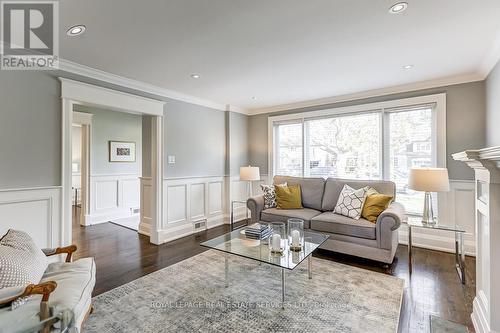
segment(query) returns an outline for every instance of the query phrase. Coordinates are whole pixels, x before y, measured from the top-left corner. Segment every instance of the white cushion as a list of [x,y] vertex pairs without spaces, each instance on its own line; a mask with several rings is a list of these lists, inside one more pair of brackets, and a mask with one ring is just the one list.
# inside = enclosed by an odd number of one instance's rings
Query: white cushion
[[50,306],[59,306],[73,311],[75,318],[78,318],[86,313],[86,308],[87,300],[91,298],[91,294],[95,284],[95,263],[93,258],[84,258],[70,263],[62,262],[53,263],[49,265],[41,281],[41,282],[54,281],[57,283],[57,288],[50,294],[49,303]]
[[261,184],[261,188],[263,192],[264,200],[264,209],[274,208],[277,206],[276,203],[276,197],[275,186],[287,186],[286,182],[282,184],[270,185]]
[[45,255],[28,234],[24,232],[11,229],[0,239],[0,288],[5,288],[10,287],[21,286],[29,284],[38,284],[43,275],[47,265],[47,259]]
[[360,189],[356,190],[349,186],[350,185],[345,184],[340,194],[335,207],[334,212],[341,215],[352,218],[352,219],[359,220],[361,216],[364,203],[366,199],[366,195],[369,187],[364,187]]

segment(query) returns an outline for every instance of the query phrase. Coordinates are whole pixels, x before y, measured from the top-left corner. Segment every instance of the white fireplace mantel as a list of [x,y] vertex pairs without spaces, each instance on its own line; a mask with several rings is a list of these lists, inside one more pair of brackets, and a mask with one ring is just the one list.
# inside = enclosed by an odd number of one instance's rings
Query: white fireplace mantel
[[476,296],[473,303],[472,320],[477,333],[500,333],[500,146],[476,150],[468,150],[452,155],[455,160],[464,162],[475,170],[475,205],[476,227]]

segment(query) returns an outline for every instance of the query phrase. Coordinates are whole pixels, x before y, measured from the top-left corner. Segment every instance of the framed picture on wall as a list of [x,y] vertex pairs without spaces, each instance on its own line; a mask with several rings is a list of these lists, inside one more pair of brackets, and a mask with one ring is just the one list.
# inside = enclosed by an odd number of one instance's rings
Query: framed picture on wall
[[136,162],[136,142],[114,141],[109,141],[109,162]]

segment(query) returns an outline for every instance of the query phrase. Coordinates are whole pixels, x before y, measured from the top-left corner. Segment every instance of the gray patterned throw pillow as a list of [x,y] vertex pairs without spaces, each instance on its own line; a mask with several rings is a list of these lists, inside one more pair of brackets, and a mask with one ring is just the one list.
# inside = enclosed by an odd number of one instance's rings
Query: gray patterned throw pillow
[[275,186],[287,186],[287,182],[282,184],[272,185],[267,185],[261,184],[261,188],[263,192],[264,198],[264,209],[273,208],[277,207],[276,202],[276,197]]
[[350,185],[345,184],[340,194],[336,205],[334,211],[336,213],[357,220],[361,217],[363,207],[369,187],[366,187],[356,190],[349,186]]
[[23,285],[39,283],[47,267],[47,259],[42,251],[28,234],[24,232],[11,229],[0,239],[0,288],[4,288]]

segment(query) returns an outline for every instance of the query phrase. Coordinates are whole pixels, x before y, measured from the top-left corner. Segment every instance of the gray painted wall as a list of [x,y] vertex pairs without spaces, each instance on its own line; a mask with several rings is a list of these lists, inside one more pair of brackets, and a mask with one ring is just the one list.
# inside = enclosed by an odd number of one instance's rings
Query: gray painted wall
[[0,71],[0,189],[52,186],[61,186],[61,113],[60,84],[57,79],[42,71]]
[[[226,175],[226,112],[211,109],[196,105],[174,100],[168,100],[165,107],[164,128],[164,147],[165,151],[164,172],[164,177],[168,178],[175,177],[216,176]],[[167,164],[167,158],[170,154],[176,157],[176,164]]]
[[489,75],[486,81],[486,100],[487,114],[486,118],[487,134],[486,145],[490,147],[495,146],[500,146],[500,132],[499,128],[500,120],[500,61]]
[[[142,174],[142,116],[138,115],[112,111],[76,105],[75,111],[93,113],[91,129],[91,175],[135,174]],[[109,141],[130,141],[136,143],[136,162],[109,162]]]
[[268,116],[295,113],[338,107],[349,106],[368,103],[440,93],[447,93],[447,164],[451,179],[464,180],[473,179],[473,171],[463,163],[454,161],[450,154],[460,151],[485,146],[486,142],[486,127],[485,82],[482,81],[429,89],[412,92],[402,93],[372,98],[320,106],[252,116],[249,122],[250,160],[252,164],[261,167],[261,173],[268,173],[268,151],[267,147],[268,141]]
[[248,142],[249,116],[232,112],[228,112],[229,122],[229,126],[230,154],[229,153],[230,176],[239,175],[239,168],[242,166],[247,166],[250,160],[249,157]]

